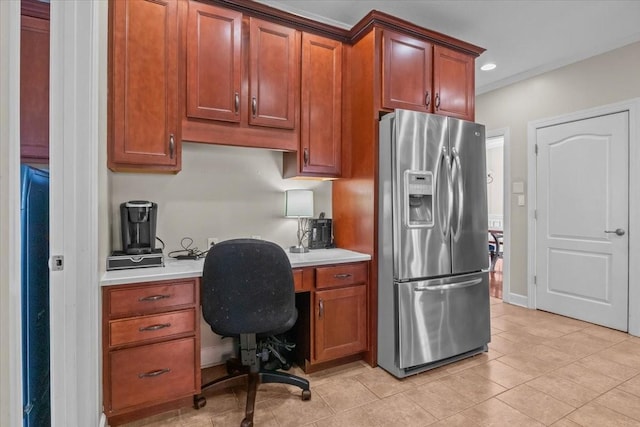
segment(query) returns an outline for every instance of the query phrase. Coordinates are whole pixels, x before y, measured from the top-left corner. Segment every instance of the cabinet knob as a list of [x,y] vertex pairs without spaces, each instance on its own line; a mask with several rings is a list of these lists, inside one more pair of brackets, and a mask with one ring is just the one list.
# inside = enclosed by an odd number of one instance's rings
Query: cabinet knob
[[170,134],[169,141],[169,148],[170,158],[173,159],[174,157],[175,147],[175,143],[174,134]]
[[237,114],[239,113],[240,101],[239,93],[237,92],[235,92],[234,97],[234,104],[235,114]]
[[435,100],[435,105],[436,109],[439,109],[440,103],[440,98],[439,93],[436,93]]
[[304,165],[307,166],[309,162],[309,155],[308,148],[304,148],[303,153],[303,157]]
[[257,113],[257,100],[255,96],[253,97],[252,98],[252,111],[253,117],[256,117]]
[[425,103],[426,107],[429,107],[430,105],[430,93],[428,90],[425,95]]

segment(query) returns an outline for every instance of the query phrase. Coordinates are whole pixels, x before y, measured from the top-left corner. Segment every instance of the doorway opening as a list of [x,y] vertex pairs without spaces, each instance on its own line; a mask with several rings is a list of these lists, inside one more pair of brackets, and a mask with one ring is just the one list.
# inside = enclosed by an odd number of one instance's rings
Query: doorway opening
[[486,142],[487,199],[488,207],[488,236],[490,291],[490,295],[495,298],[502,299],[503,295],[503,281],[504,227],[504,184],[505,180],[504,167],[504,135],[488,136]]

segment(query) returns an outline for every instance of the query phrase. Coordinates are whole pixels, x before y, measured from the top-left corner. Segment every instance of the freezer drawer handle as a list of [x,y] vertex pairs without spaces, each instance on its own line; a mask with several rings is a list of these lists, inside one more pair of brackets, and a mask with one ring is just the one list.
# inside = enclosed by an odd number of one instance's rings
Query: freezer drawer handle
[[341,274],[336,274],[335,273],[334,278],[339,279],[346,279],[351,277],[352,275],[348,273],[343,273]]
[[432,286],[423,287],[419,287],[413,288],[414,292],[431,291],[438,291],[456,289],[467,287],[471,286],[476,285],[482,282],[482,278],[477,278],[475,279],[461,282]]

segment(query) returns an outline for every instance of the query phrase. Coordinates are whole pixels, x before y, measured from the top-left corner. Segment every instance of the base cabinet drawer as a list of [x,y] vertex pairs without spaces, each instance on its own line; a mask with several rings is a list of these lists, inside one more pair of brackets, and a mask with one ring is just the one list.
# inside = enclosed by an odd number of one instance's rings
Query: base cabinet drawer
[[111,411],[117,411],[136,406],[196,394],[199,385],[195,383],[195,366],[196,341],[194,337],[109,352],[109,359],[111,370]]

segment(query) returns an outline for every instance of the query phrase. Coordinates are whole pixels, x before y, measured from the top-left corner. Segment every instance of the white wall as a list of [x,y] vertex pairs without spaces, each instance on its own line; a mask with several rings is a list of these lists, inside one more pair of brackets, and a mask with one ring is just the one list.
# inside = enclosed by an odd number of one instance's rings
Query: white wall
[[[635,98],[640,96],[640,43],[635,43],[506,87],[480,95],[476,99],[476,121],[485,124],[487,129],[509,128],[511,137],[510,158],[504,161],[510,162],[512,182],[517,181],[527,182],[527,124],[532,121]],[[510,286],[512,294],[527,295],[526,265],[527,259],[527,212],[526,207],[517,206],[517,201],[512,194],[511,201],[511,247]],[[508,191],[511,187],[511,183],[504,183]]]
[[[217,237],[221,240],[256,235],[285,247],[296,244],[297,220],[283,217],[284,209],[284,193],[285,189],[304,188],[313,190],[315,216],[324,211],[327,217],[331,217],[331,181],[282,179],[282,153],[268,150],[190,143],[183,143],[182,171],[175,175],[151,174],[109,173],[110,194],[111,248],[117,250],[121,249],[119,206],[122,202],[139,199],[152,201],[158,204],[158,217],[157,234],[166,244],[165,256],[172,250],[180,249],[180,240],[184,237],[191,237],[198,248],[205,249],[207,237]],[[228,344],[221,347],[219,338],[214,336],[207,324],[201,321],[202,337],[202,362],[205,366],[219,361],[222,354],[229,349]]]

